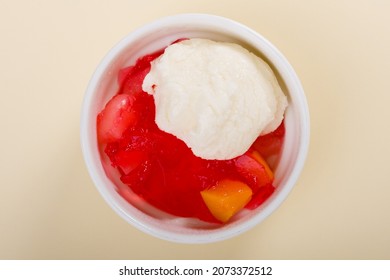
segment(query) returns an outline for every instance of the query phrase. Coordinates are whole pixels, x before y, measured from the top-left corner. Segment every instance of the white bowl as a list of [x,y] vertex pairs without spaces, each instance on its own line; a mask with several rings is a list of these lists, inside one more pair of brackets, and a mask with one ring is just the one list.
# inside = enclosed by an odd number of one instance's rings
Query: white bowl
[[[165,240],[184,243],[202,243],[215,242],[233,237],[248,230],[261,222],[274,211],[278,208],[294,186],[303,167],[309,144],[309,115],[305,96],[299,80],[293,69],[284,56],[266,39],[251,29],[237,22],[218,16],[202,14],[181,14],[160,19],[144,26],[132,32],[117,44],[104,58],[97,68],[91,79],[86,92],[81,115],[81,143],[86,164],[95,185],[108,204],[123,218],[128,222],[144,232]],[[106,103],[118,90],[117,75],[119,69],[134,64],[139,57],[163,48],[179,38],[192,38],[194,37],[238,43],[266,60],[273,69],[284,91],[288,97],[289,104],[285,114],[285,124],[286,132],[283,149],[275,174],[275,184],[277,188],[271,197],[263,204],[255,210],[244,210],[226,225],[217,226],[201,222],[194,219],[173,217],[154,208],[139,199],[133,194],[132,203],[127,202],[117,193],[116,188],[122,183],[118,180],[117,171],[113,169],[102,159],[98,149],[96,129],[96,117]]]

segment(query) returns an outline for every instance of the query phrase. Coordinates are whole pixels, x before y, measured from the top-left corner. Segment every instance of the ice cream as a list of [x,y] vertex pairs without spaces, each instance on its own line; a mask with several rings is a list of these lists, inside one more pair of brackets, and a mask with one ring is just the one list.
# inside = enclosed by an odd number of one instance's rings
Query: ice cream
[[259,135],[270,133],[278,127],[283,119],[284,111],[287,105],[287,98],[283,93],[271,68],[260,58],[237,44],[221,42],[216,42],[206,39],[189,39],[173,44],[166,48],[164,53],[152,62],[150,71],[143,81],[142,89],[153,96],[156,108],[156,123],[160,129],[174,135],[186,143],[192,150],[195,155],[204,159],[228,160],[241,155],[247,151]]

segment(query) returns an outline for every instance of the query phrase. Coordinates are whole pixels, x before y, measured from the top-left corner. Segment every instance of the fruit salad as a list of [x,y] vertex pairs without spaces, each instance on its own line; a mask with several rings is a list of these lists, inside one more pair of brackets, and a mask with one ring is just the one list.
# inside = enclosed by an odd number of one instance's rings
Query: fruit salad
[[248,149],[244,153],[229,159],[206,159],[196,155],[186,143],[174,135],[160,129],[156,122],[156,106],[154,97],[143,90],[142,85],[145,78],[151,69],[151,63],[163,54],[164,49],[139,58],[134,65],[121,69],[117,75],[119,89],[97,116],[97,136],[101,157],[108,158],[112,166],[117,169],[121,180],[126,187],[118,187],[117,191],[122,197],[130,202],[129,194],[134,193],[141,199],[161,210],[178,217],[195,218],[206,222],[222,224],[227,223],[239,212],[244,209],[252,210],[258,207],[268,199],[275,190],[274,179],[275,163],[281,151],[285,132],[283,120],[273,132],[258,136]]

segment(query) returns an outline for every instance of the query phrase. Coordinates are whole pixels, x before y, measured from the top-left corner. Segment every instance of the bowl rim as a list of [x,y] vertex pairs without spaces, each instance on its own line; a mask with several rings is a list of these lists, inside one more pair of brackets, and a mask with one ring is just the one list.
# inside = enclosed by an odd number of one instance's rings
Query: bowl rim
[[[138,28],[129,33],[112,48],[108,52],[97,66],[88,84],[83,101],[82,106],[80,122],[80,137],[82,153],[89,174],[95,186],[104,199],[116,213],[128,222],[140,230],[158,238],[179,243],[210,243],[225,240],[236,236],[250,229],[260,223],[278,208],[287,197],[293,188],[303,168],[308,153],[310,136],[310,123],[309,110],[303,88],[299,79],[293,68],[281,52],[270,42],[260,34],[247,26],[228,18],[215,15],[199,13],[187,13],[185,14],[178,14],[160,18]],[[252,218],[235,227],[227,227],[220,230],[211,230],[204,234],[190,234],[187,232],[172,232],[151,224],[140,221],[127,213],[107,191],[104,182],[106,174],[99,171],[98,164],[101,165],[100,156],[97,160],[91,141],[96,141],[96,133],[92,138],[90,124],[91,109],[90,105],[92,101],[100,79],[110,63],[128,44],[149,30],[156,29],[160,26],[168,23],[173,24],[181,24],[185,21],[199,21],[203,22],[212,21],[216,21],[227,26],[235,26],[243,31],[255,36],[262,46],[261,52],[269,54],[266,57],[273,62],[277,61],[279,66],[281,65],[285,74],[284,80],[293,89],[295,100],[299,109],[299,120],[300,138],[298,155],[292,171],[289,175],[284,187],[274,199],[256,215]],[[280,66],[277,71],[281,71]]]

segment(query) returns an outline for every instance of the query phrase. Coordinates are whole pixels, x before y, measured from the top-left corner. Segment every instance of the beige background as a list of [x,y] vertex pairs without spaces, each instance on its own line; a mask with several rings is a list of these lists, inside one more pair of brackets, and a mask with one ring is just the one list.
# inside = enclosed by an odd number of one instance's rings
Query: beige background
[[[263,259],[390,259],[390,132],[388,123],[390,119],[390,31],[390,2],[385,0],[361,1],[283,1],[279,0],[157,1],[0,1],[0,133],[0,259]],[[294,190],[282,206],[264,222],[245,234],[227,241],[205,245],[185,245],[166,242],[144,234],[126,223],[107,206],[94,187],[85,167],[79,144],[79,123],[81,104],[88,81],[100,60],[113,45],[133,29],[160,17],[184,12],[203,12],[225,16],[241,22],[261,33],[282,51],[297,71],[306,92],[311,115],[311,143],[305,168]]]

